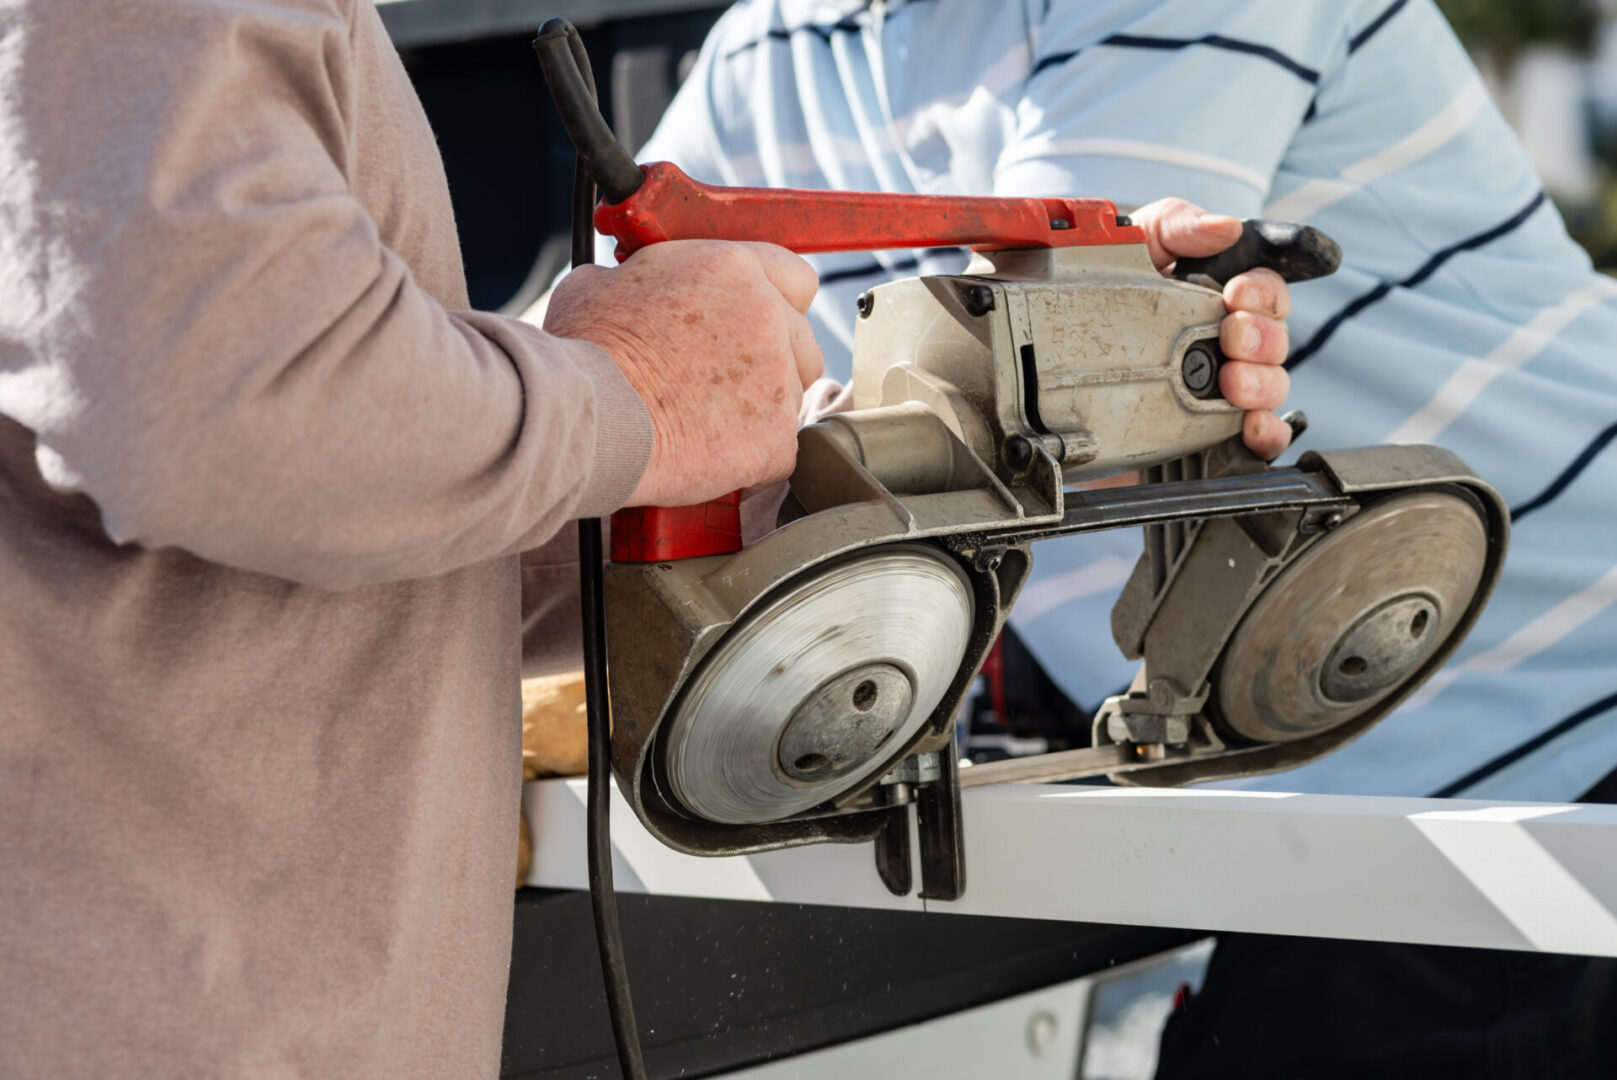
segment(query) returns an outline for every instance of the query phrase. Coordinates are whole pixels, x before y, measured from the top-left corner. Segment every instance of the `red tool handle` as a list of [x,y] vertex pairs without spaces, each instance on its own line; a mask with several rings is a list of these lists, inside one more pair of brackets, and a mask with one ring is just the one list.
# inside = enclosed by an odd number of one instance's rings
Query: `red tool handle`
[[[620,261],[642,247],[665,240],[710,239],[771,242],[800,253],[965,246],[981,250],[1145,243],[1144,232],[1118,216],[1114,203],[1099,199],[1004,198],[846,192],[822,190],[717,187],[696,182],[670,163],[643,165],[644,182],[619,203],[602,203],[594,213],[597,230],[618,240],[617,255]],[[679,508],[640,507],[619,511],[612,516],[612,560],[618,562],[653,562],[736,552],[742,548],[738,491],[711,503]]]
[[1096,199],[976,197],[710,186],[693,180],[671,163],[643,165],[644,181],[634,194],[616,204],[602,203],[594,214],[597,231],[617,238],[620,260],[642,247],[665,240],[706,239],[771,242],[800,253],[964,246],[980,250],[1144,243],[1144,232],[1119,218],[1113,202]]
[[634,507],[613,513],[611,521],[611,561],[616,562],[661,562],[706,555],[733,553],[742,547],[739,506],[741,493],[737,491],[706,503],[680,507]]

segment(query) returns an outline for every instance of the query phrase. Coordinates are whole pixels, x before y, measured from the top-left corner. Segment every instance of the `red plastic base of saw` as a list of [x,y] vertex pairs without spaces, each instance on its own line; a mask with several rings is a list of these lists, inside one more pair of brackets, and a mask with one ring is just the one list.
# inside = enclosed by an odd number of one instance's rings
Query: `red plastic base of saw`
[[637,507],[619,511],[611,516],[611,560],[615,562],[648,563],[739,552],[743,547],[740,520],[740,492],[736,491],[711,502],[681,507]]

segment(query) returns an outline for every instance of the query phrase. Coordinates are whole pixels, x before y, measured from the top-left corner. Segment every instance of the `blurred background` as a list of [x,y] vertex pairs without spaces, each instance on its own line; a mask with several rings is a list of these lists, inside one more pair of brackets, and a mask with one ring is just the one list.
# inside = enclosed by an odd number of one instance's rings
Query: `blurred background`
[[[601,87],[604,108],[622,139],[634,150],[650,135],[710,27],[727,5],[720,0],[376,0],[430,116],[449,170],[473,302],[479,308],[521,312],[565,265],[570,147],[556,122],[529,46],[534,27],[547,16],[567,16],[581,28]],[[1472,52],[1496,99],[1520,135],[1574,234],[1603,268],[1617,272],[1617,0],[1437,0]]]
[[1472,53],[1495,98],[1528,149],[1550,193],[1560,207],[1574,235],[1604,269],[1617,269],[1617,0],[1437,0]]

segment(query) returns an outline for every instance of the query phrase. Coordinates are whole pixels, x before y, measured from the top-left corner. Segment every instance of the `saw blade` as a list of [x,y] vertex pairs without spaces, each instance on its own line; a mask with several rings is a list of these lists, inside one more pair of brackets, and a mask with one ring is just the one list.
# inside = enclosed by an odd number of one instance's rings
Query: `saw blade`
[[1215,683],[1221,721],[1237,735],[1259,742],[1284,742],[1308,737],[1356,717],[1405,686],[1458,628],[1476,595],[1488,558],[1486,525],[1472,502],[1443,490],[1394,495],[1371,504],[1306,550],[1271,583],[1249,609],[1229,641]]
[[925,723],[959,672],[972,627],[974,607],[970,585],[953,562],[922,547],[883,548],[807,575],[737,623],[704,662],[682,696],[664,734],[666,776],[674,798],[697,816],[728,824],[759,824],[802,812],[852,788],[885,766]]

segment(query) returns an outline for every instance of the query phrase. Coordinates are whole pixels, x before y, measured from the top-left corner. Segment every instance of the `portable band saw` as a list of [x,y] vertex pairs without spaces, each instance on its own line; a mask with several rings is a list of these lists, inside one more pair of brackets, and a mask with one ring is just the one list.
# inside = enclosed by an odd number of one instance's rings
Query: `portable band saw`
[[[964,890],[959,789],[974,784],[1103,775],[1126,784],[1175,785],[1289,768],[1331,752],[1384,717],[1453,654],[1494,586],[1507,548],[1508,513],[1499,496],[1450,451],[1423,445],[1306,453],[1295,467],[1271,468],[1240,444],[1241,413],[1218,394],[1220,284],[1249,267],[1271,266],[1292,282],[1334,271],[1340,253],[1325,236],[1305,227],[1248,221],[1239,244],[1215,258],[1179,261],[1174,281],[1153,268],[1141,233],[1106,200],[929,196],[711,187],[664,163],[638,167],[612,137],[577,75],[555,50],[545,70],[582,164],[606,194],[593,219],[625,258],[647,243],[686,238],[769,241],[802,253],[963,246],[976,254],[964,273],[888,282],[860,296],[853,365],[853,410],[803,429],[790,490],[773,531],[743,548],[737,496],[701,507],[635,509],[615,514],[606,584],[614,775],[636,815],[665,844],[696,855],[728,855],[820,842],[877,841],[877,870],[895,893],[912,889],[908,806],[917,806],[922,897],[953,900]],[[1111,617],[1123,654],[1143,661],[1133,685],[1099,709],[1089,748],[958,769],[952,718],[1031,570],[1033,542],[1123,526],[1144,526],[1145,549]],[[1071,483],[1143,469],[1138,486],[1084,492]]]

